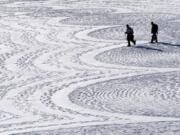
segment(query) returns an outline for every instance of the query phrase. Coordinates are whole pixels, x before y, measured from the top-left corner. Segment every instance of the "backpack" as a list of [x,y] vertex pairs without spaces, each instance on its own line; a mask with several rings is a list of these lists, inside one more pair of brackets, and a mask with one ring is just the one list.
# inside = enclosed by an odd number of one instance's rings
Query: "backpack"
[[134,34],[134,32],[132,28],[130,28],[130,34]]
[[152,33],[154,33],[158,32],[158,25],[156,24],[154,24],[152,29]]
[[128,28],[126,33],[132,35],[134,34],[134,32],[132,28],[130,27]]

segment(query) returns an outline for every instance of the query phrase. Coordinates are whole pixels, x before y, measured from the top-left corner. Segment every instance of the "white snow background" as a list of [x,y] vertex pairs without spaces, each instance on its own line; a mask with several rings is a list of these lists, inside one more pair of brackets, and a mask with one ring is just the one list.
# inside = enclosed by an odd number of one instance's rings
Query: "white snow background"
[[[0,0],[0,135],[180,135],[180,0]],[[137,46],[127,47],[126,37],[124,33],[126,24],[131,25],[134,29]],[[159,25],[159,44],[150,44],[151,36],[151,20]]]

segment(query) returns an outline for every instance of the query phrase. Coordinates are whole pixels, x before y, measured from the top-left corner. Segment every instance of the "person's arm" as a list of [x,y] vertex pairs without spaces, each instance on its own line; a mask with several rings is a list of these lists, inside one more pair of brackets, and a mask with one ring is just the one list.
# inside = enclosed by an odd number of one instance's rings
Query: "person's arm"
[[127,28],[126,31],[125,30],[124,34],[127,34]]
[[128,34],[129,33],[129,29],[127,27],[125,34]]

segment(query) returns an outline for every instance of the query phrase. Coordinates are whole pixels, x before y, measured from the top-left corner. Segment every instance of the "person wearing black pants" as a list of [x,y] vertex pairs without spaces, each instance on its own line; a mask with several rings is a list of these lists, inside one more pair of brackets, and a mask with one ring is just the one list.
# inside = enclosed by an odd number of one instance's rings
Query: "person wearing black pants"
[[127,34],[128,47],[132,46],[131,45],[130,42],[134,42],[133,43],[135,46],[136,42],[134,39],[134,33],[132,28],[127,24],[126,27],[127,28],[125,34]]
[[158,36],[157,38],[158,32],[158,25],[153,22],[151,22],[152,27],[151,31],[152,35],[151,43],[154,43],[154,40],[157,44],[158,40]]

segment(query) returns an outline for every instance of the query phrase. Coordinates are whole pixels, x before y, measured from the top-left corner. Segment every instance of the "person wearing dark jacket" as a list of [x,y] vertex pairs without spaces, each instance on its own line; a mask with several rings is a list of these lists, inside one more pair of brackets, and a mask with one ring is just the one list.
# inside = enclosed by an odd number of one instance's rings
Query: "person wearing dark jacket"
[[130,42],[133,42],[135,46],[136,42],[134,39],[134,33],[132,28],[127,24],[126,27],[127,28],[125,34],[127,35],[128,47],[132,46],[131,45]]
[[153,43],[155,41],[157,44],[158,40],[157,36],[158,34],[158,25],[153,22],[151,22],[152,27],[151,31],[152,35],[151,43]]

